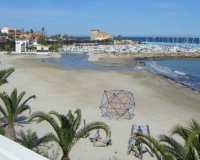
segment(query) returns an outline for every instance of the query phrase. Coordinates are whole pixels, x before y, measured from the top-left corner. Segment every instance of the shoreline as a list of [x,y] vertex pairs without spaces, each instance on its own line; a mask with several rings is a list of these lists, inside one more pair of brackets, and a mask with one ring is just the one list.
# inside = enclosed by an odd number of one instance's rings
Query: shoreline
[[[162,59],[170,58],[168,59],[175,58],[173,59],[180,58],[200,58],[200,57],[182,57],[184,56],[178,57],[179,56],[167,57],[144,57],[126,56],[122,55],[118,56],[111,56],[111,58],[108,54],[105,58],[105,56],[98,57],[98,60],[96,61],[90,61],[88,56],[88,61],[91,63],[101,66],[110,67],[132,66],[135,67],[140,66],[144,66],[144,63],[140,62],[143,60],[150,59]],[[21,55],[22,57],[22,61],[25,57],[29,62],[29,60],[35,63],[39,63],[45,65],[51,65],[57,68],[63,69],[65,70],[66,68],[57,64],[47,63],[36,61],[34,60],[45,58],[59,58],[63,55],[61,54],[52,54],[52,55],[45,56],[47,55]],[[190,89],[195,92],[200,93],[200,91],[191,86],[190,86],[171,77],[154,71],[148,70],[142,70],[145,71],[145,72],[153,74],[162,78],[170,80],[176,84],[179,84],[186,88]],[[78,70],[97,70],[95,69],[88,69],[82,68],[84,69],[78,68]],[[75,70],[77,69],[71,68],[66,70]],[[107,71],[106,69],[105,69],[100,69],[98,70]],[[19,56],[21,56],[20,55],[16,55]],[[20,57],[19,59],[21,59]],[[122,71],[121,69],[120,71]]]
[[[74,70],[62,69],[62,67],[43,63],[36,63],[33,61],[27,61],[27,57],[23,60],[23,56],[17,57],[6,56],[3,63],[15,66],[16,70],[8,79],[9,83],[1,87],[0,90],[4,90],[9,93],[15,88],[17,87],[20,92],[24,90],[27,92],[27,96],[34,94],[38,97],[36,100],[30,102],[32,112],[39,111],[49,112],[51,110],[55,110],[60,113],[66,113],[70,108],[73,112],[77,108],[82,109],[83,118],[86,118],[87,123],[94,121],[102,121],[106,123],[110,126],[112,133],[112,139],[113,143],[111,146],[103,148],[94,147],[88,139],[82,139],[72,150],[70,154],[71,159],[77,160],[81,159],[94,160],[109,160],[117,150],[117,157],[128,160],[133,159],[133,155],[127,156],[127,148],[130,131],[132,124],[148,124],[150,127],[151,135],[156,136],[163,133],[168,134],[172,126],[178,123],[183,123],[192,118],[199,120],[200,106],[199,108],[200,101],[199,94],[172,81],[151,73],[144,71],[119,71],[85,70]],[[132,120],[115,121],[106,119],[101,117],[101,113],[99,107],[102,96],[104,90],[110,90],[113,89],[122,89],[132,91],[136,102],[135,115]],[[51,131],[51,129],[45,122],[43,125],[39,124],[30,124],[24,125],[24,129],[30,128],[38,133],[39,136]],[[144,154],[144,159],[153,160],[148,154]],[[19,126],[17,130],[21,129]]]
[[[88,57],[88,61],[91,63],[98,65],[108,67],[106,66],[112,67],[131,66],[144,66],[144,63],[140,61],[144,60],[149,59],[175,58],[173,59],[180,58],[200,58],[199,56],[195,57],[194,56],[190,57],[176,56],[170,56],[166,57],[162,56],[155,57],[157,56],[151,57],[152,56],[146,57],[141,57],[129,55],[122,55],[120,52],[120,56],[110,55],[109,54],[105,56],[103,55],[97,56],[97,60],[96,58],[95,61],[90,60],[90,55],[86,54]],[[13,57],[11,56],[17,57],[17,59],[21,60],[25,59],[31,62],[36,63],[40,63],[38,64],[43,65],[47,66],[50,65],[53,67],[62,69],[66,70],[66,67],[61,66],[58,64],[47,63],[36,61],[34,61],[38,59],[55,58],[59,58],[63,55],[61,54],[59,54],[55,53],[57,54],[45,55],[31,55],[27,54],[23,55],[7,55]],[[183,82],[178,81],[173,78],[154,71],[146,70],[142,70],[145,71],[145,72],[153,74],[162,78],[170,80],[176,84],[182,85],[182,86],[200,94],[200,91],[191,86],[188,85],[183,83]],[[78,70],[95,70],[97,69],[88,69],[82,68],[84,69],[79,68]],[[78,69],[69,68],[71,69],[67,69],[67,70],[76,70]],[[100,70],[104,71],[108,71],[110,70],[101,69]],[[122,71],[124,70],[119,70]]]

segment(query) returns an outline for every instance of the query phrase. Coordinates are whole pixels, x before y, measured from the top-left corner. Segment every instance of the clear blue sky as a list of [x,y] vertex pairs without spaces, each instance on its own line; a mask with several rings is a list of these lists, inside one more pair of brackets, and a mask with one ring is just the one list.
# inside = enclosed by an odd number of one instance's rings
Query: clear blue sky
[[42,26],[45,27],[47,34],[55,34],[57,33],[73,35],[89,35],[92,28],[97,28],[115,35],[141,35],[139,36],[148,35],[196,35],[200,36],[200,0],[0,0],[0,27],[7,25],[28,30],[32,28],[34,30],[41,30]]

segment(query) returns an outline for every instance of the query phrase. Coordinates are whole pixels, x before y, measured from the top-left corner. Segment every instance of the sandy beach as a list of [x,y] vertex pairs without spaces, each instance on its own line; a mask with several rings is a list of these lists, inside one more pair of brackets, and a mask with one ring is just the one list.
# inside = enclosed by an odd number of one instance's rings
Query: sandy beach
[[[94,121],[101,121],[105,122],[110,126],[112,133],[112,145],[107,147],[94,147],[88,138],[80,140],[78,144],[71,151],[70,156],[72,160],[107,160],[117,152],[116,156],[123,160],[131,160],[135,156],[131,155],[127,156],[127,152],[128,140],[132,124],[148,124],[152,135],[156,136],[160,134],[169,134],[170,129],[177,124],[184,124],[192,118],[193,118],[200,122],[200,94],[193,90],[173,81],[154,74],[143,71],[119,71],[87,70],[67,70],[55,65],[45,64],[29,60],[40,56],[27,56],[23,55],[17,56],[9,56],[0,54],[0,69],[12,66],[17,70],[9,77],[9,83],[0,87],[0,91],[5,91],[10,94],[11,91],[16,87],[20,92],[25,90],[28,96],[35,94],[37,97],[35,101],[30,101],[32,112],[39,111],[50,112],[48,111],[54,110],[63,114],[67,113],[69,109],[74,110],[78,108],[82,109],[82,114],[87,123]],[[105,90],[127,90],[134,93],[135,103],[136,101],[135,115],[132,120],[122,120],[118,121],[110,120],[101,117],[101,112],[99,108],[104,89]],[[24,125],[23,129],[31,128],[33,130],[37,131],[39,135],[42,135],[51,131],[52,131],[48,124],[44,122],[40,124],[34,124]],[[144,159],[156,159],[150,157],[148,154],[144,154]],[[17,127],[17,130],[22,129],[21,127]]]

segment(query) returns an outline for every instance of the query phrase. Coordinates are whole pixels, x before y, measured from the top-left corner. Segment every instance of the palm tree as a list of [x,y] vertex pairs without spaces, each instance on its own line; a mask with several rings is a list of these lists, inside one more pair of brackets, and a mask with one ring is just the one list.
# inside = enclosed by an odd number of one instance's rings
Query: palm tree
[[0,85],[7,83],[8,83],[7,78],[16,70],[14,68],[10,68],[8,69],[0,70]]
[[[49,114],[47,114],[43,112],[37,112],[33,114],[30,118],[30,121],[38,117],[37,121],[38,123],[44,121],[44,120],[48,122],[53,128],[56,134],[57,135],[52,136],[52,139],[61,147],[63,154],[62,160],[69,160],[69,154],[72,148],[79,140],[87,135],[91,131],[97,129],[103,129],[106,133],[106,135],[110,137],[111,133],[110,129],[107,124],[106,124],[102,122],[95,122],[87,124],[84,128],[80,129],[79,128],[79,127],[81,123],[81,111],[82,110],[78,109],[74,112],[74,116],[71,111],[71,110],[68,112],[66,116],[60,114],[54,111],[49,112]],[[58,122],[56,121],[54,117],[56,117],[58,121]],[[58,124],[59,121],[60,124]]]
[[34,132],[29,129],[29,131],[28,129],[26,134],[25,132],[21,130],[18,134],[17,141],[18,142],[25,147],[31,150],[33,150],[37,152],[39,152],[38,146],[39,148],[42,144],[47,143],[50,141],[51,141],[51,135],[53,134],[47,134],[43,136],[40,138],[38,137],[36,132]]
[[154,153],[158,160],[174,160],[173,156],[169,154],[166,150],[165,146],[153,137],[152,136],[140,133],[135,133],[132,137],[141,143],[147,145],[153,153]]
[[3,107],[0,103],[0,111],[3,115],[5,117],[1,118],[1,120],[4,124],[5,127],[6,125],[5,132],[5,136],[11,139],[11,140],[15,140],[16,136],[14,125],[16,123],[21,124],[26,122],[27,117],[23,116],[18,116],[20,115],[28,109],[30,114],[31,109],[29,105],[27,105],[27,103],[30,99],[34,98],[35,100],[36,96],[34,95],[33,95],[29,97],[22,102],[22,100],[25,94],[25,91],[21,92],[18,96],[17,89],[14,89],[10,95],[10,97],[6,92],[0,93],[0,98],[3,103],[4,106]]
[[[176,125],[172,130],[172,135],[177,135],[181,137],[184,142],[184,144],[182,148],[182,150],[183,156],[182,154],[183,159],[200,160],[200,124],[196,121],[193,119],[186,125],[188,126]],[[166,142],[168,143],[167,140]],[[171,144],[170,142],[169,144]]]
[[136,133],[133,137],[141,143],[142,143],[146,144],[153,152],[156,156],[158,160],[200,160],[200,125],[197,121],[193,120],[191,120],[188,124],[187,126],[178,125],[173,128],[171,132],[172,132],[171,136],[176,135],[178,136],[182,139],[184,143],[180,143],[173,138],[173,137],[165,135],[160,135],[159,137],[159,141],[150,136],[139,133]]

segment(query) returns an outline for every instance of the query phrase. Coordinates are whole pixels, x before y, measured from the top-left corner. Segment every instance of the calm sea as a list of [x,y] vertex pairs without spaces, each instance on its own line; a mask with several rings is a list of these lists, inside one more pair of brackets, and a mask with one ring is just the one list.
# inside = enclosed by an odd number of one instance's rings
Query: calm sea
[[36,61],[48,63],[55,64],[67,69],[89,69],[106,70],[133,70],[134,68],[134,66],[116,66],[118,67],[112,66],[102,66],[92,63],[88,61],[88,56],[84,54],[61,54],[63,55],[59,58],[49,58],[37,59]]
[[144,63],[144,66],[132,67],[134,66],[123,66],[125,67],[117,66],[113,66],[109,67],[105,66],[100,66],[96,64],[94,64],[88,61],[88,57],[87,55],[79,54],[81,55],[73,54],[64,54],[59,58],[55,58],[39,59],[40,62],[55,64],[59,65],[67,69],[88,69],[109,70],[144,70],[149,71],[166,76],[176,81],[192,88],[196,90],[200,91],[200,58],[169,58],[162,58],[147,59],[141,61]]

